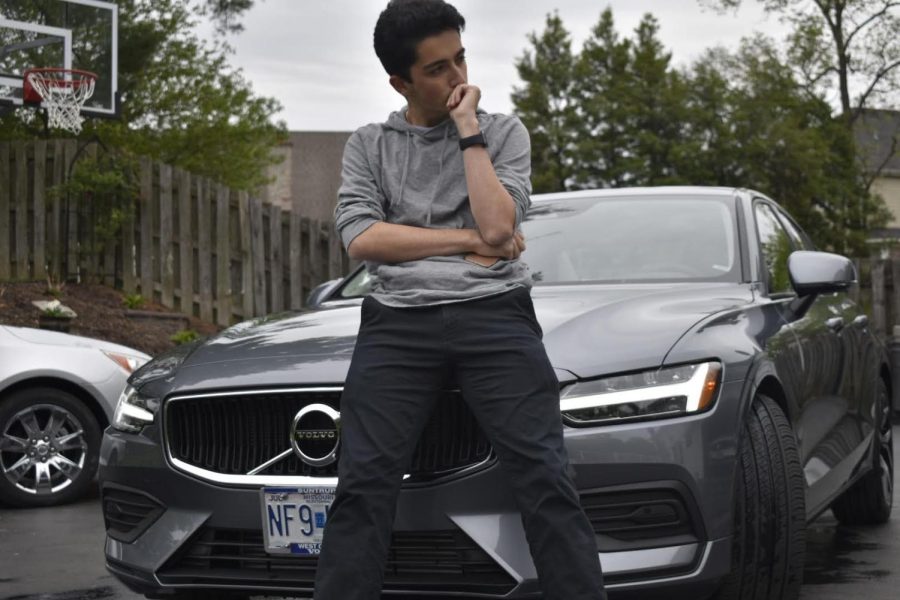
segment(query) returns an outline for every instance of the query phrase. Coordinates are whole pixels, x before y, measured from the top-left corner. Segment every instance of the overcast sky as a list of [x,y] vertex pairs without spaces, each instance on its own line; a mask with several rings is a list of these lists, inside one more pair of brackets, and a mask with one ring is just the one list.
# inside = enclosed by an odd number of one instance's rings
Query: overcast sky
[[[257,94],[276,97],[284,107],[278,117],[286,121],[290,130],[349,131],[372,121],[383,121],[389,112],[403,106],[403,99],[392,89],[372,47],[372,30],[387,0],[256,0],[255,5],[243,18],[244,32],[229,38],[235,52],[230,61],[242,70]],[[513,112],[510,97],[513,87],[520,84],[513,62],[528,48],[527,33],[542,30],[546,14],[556,9],[573,38],[573,49],[577,51],[606,6],[612,7],[619,32],[630,36],[644,13],[651,12],[660,20],[662,42],[672,53],[676,64],[689,64],[707,48],[718,45],[734,47],[740,39],[759,29],[780,38],[785,28],[774,17],[765,15],[756,3],[748,0],[738,13],[721,14],[702,8],[698,0],[531,0],[457,0],[453,3],[467,20],[462,42],[467,50],[469,81],[482,89],[481,106],[491,112]]]

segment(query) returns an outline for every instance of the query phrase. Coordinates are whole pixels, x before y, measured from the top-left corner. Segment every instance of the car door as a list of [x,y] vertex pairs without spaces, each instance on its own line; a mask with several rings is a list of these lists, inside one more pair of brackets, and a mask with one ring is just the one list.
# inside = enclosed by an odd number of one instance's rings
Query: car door
[[[869,327],[869,319],[860,305],[853,301],[848,291],[833,293],[832,312],[841,319],[838,331],[842,346],[843,360],[841,371],[841,396],[847,399],[849,414],[856,420],[860,437],[864,439],[875,430],[872,412],[872,406],[876,392],[877,370],[879,351]],[[780,220],[796,245],[806,250],[815,250],[814,246],[796,222],[780,208],[775,208]]]
[[788,271],[788,257],[794,250],[801,250],[778,218],[776,205],[759,198],[752,203],[762,261],[762,271],[770,300],[778,306],[783,323],[782,329],[774,339],[781,338],[777,346],[779,352],[770,354],[782,381],[796,403],[799,412],[794,420],[808,490],[807,507],[816,507],[826,498],[833,487],[833,469],[846,459],[855,445],[858,429],[847,395],[847,383],[844,373],[846,351],[840,331],[843,327],[842,299],[834,294],[817,295],[812,301],[801,304],[792,288]]

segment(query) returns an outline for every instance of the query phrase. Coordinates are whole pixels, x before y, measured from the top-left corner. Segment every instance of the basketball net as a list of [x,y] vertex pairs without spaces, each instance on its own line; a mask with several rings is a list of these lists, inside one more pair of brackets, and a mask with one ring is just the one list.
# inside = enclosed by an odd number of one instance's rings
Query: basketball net
[[48,127],[65,129],[77,134],[81,132],[83,120],[81,110],[84,104],[94,93],[97,75],[86,71],[54,68],[29,69],[25,74],[25,95],[28,100],[29,90],[33,95],[37,95],[47,111]]

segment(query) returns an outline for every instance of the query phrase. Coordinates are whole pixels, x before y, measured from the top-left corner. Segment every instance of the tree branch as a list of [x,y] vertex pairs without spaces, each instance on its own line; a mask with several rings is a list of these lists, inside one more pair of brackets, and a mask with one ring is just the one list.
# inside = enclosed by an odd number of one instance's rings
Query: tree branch
[[883,8],[883,9],[867,18],[847,35],[846,42],[846,47],[849,47],[852,40],[856,34],[866,27],[873,21],[885,15],[891,8],[900,7],[900,2],[887,2]]
[[866,191],[868,192],[871,186],[881,173],[892,158],[896,155],[898,147],[898,135],[895,133],[892,137],[891,147],[884,159],[878,167],[866,181]]
[[900,66],[900,58],[892,63],[879,70],[875,75],[871,83],[866,90],[860,97],[853,115],[851,122],[854,121],[865,106],[865,102],[872,93],[879,82],[891,71],[899,66]]

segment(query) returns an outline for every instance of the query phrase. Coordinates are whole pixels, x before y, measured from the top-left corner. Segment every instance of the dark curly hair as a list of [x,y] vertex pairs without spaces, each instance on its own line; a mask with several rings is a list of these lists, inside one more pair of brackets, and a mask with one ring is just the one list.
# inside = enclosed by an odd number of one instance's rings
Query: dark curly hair
[[381,13],[376,24],[374,34],[374,45],[376,54],[389,75],[398,75],[407,81],[411,81],[410,68],[416,61],[416,47],[425,38],[450,30],[463,31],[466,21],[453,6],[441,0],[391,0]]

